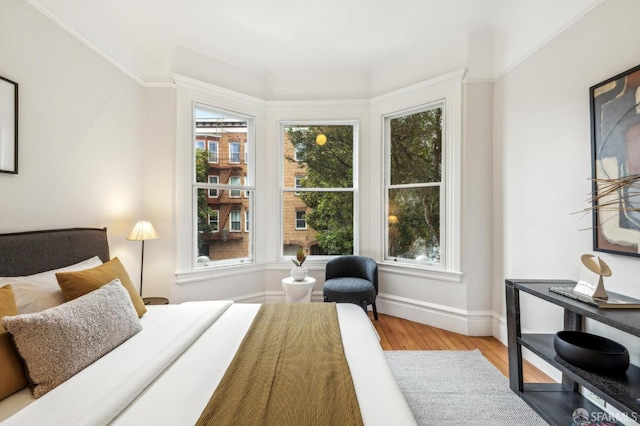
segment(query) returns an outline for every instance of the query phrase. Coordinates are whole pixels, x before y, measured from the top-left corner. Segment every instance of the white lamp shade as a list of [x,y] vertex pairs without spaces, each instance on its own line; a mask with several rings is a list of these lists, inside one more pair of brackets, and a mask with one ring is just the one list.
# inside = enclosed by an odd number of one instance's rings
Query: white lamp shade
[[150,240],[159,238],[158,234],[151,223],[147,221],[138,221],[134,227],[127,238],[129,240]]

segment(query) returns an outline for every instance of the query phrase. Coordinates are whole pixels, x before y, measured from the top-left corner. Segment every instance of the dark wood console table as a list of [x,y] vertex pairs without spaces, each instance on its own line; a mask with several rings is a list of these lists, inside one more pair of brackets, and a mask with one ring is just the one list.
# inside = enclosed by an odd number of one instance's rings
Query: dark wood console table
[[[554,334],[522,334],[520,319],[520,291],[524,292],[564,308],[564,330],[584,331],[583,318],[589,318],[636,336],[640,336],[640,310],[632,309],[599,309],[578,301],[550,292],[548,287],[563,285],[575,285],[575,281],[561,280],[505,280],[506,290],[509,371],[510,387],[551,425],[572,425],[572,413],[580,407],[592,412],[602,412],[602,410],[578,392],[578,385],[583,386],[629,417],[640,419],[640,368],[632,364],[624,375],[610,376],[590,372],[574,366],[561,359],[556,353],[553,344]],[[525,347],[562,372],[562,383],[555,384],[535,383],[523,383],[522,354],[522,347]]]

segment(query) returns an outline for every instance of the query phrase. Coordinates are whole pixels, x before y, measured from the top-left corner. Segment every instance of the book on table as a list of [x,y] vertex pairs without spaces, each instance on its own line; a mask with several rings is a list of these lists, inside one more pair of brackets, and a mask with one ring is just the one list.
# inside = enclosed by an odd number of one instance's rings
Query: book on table
[[548,289],[550,291],[593,306],[603,309],[640,309],[640,300],[615,293],[608,292],[609,297],[607,299],[595,297],[591,297],[583,293],[577,291],[571,286],[555,286]]

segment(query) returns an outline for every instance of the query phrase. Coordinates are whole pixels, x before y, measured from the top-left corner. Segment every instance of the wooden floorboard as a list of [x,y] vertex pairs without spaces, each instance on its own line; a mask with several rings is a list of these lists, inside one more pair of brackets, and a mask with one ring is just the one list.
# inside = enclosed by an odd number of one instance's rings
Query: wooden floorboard
[[[382,350],[471,350],[478,349],[488,361],[508,378],[508,356],[506,346],[492,336],[477,337],[473,336],[467,336],[430,326],[383,314],[378,314],[379,320],[375,321],[370,313],[374,325],[380,337]],[[553,380],[528,362],[523,361],[524,382],[541,383],[553,383]]]

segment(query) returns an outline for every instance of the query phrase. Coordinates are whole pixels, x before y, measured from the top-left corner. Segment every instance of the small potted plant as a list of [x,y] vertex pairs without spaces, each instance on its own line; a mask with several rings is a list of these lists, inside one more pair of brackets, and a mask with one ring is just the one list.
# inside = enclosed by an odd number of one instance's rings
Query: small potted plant
[[291,277],[296,281],[303,281],[307,277],[308,273],[307,268],[302,266],[306,259],[306,255],[305,255],[303,250],[299,249],[296,254],[296,258],[291,259],[295,266],[291,270]]

